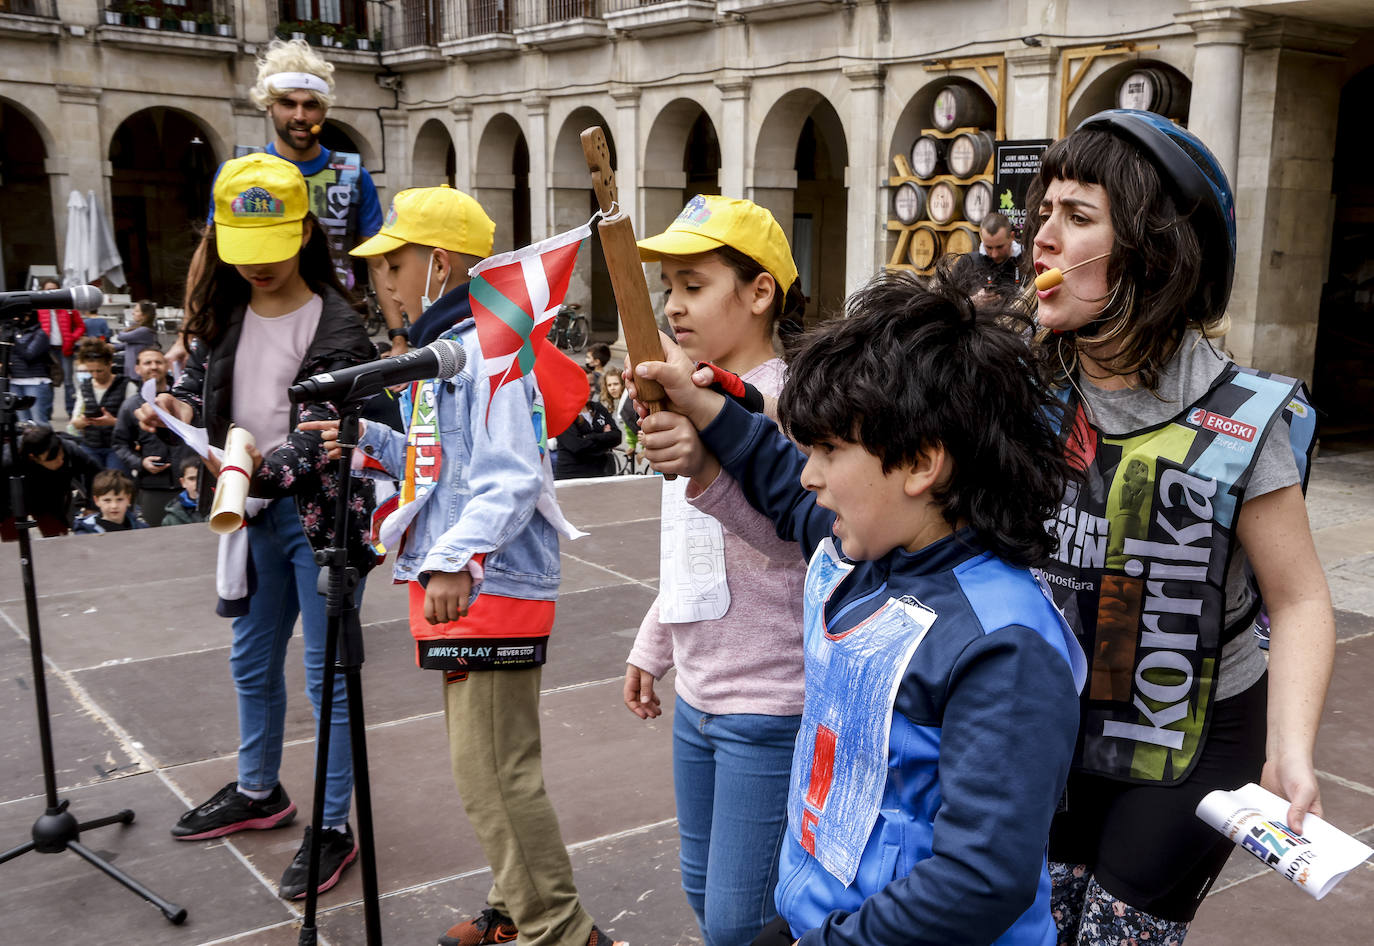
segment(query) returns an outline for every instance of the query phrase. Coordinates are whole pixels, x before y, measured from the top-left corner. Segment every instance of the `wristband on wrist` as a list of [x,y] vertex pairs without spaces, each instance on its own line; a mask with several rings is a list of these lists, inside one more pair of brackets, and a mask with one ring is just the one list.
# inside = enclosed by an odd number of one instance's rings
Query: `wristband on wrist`
[[713,373],[713,382],[709,388],[731,399],[753,413],[764,413],[764,397],[758,389],[744,381],[740,376],[709,362],[697,362],[696,368],[709,367]]

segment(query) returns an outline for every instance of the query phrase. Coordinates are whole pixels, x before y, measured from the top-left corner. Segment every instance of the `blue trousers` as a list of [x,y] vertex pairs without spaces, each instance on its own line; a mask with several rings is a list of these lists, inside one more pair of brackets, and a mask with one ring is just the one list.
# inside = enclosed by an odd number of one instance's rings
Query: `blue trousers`
[[[315,590],[321,567],[316,565],[292,498],[278,499],[248,523],[248,537],[258,583],[247,615],[234,619],[230,663],[238,700],[240,743],[238,758],[238,784],[247,790],[271,790],[278,782],[283,749],[287,693],[284,667],[287,649],[298,615],[302,623],[307,692],[317,721],[322,691],[327,622],[325,598]],[[343,825],[348,819],[353,782],[345,682],[341,673],[335,676],[323,825]],[[361,600],[361,584],[354,595]]]
[[674,708],[674,782],[680,837],[680,863],[683,887],[707,946],[747,946],[777,914],[773,893],[778,879],[778,859],[786,828],[786,803],[794,744],[801,717],[742,714],[710,715],[693,708],[679,697]]
[[20,421],[32,421],[38,424],[46,425],[50,424],[53,402],[53,388],[51,384],[42,383],[36,384],[27,384],[11,381],[11,390],[17,395],[34,397],[35,401],[33,407],[16,410],[16,418]]

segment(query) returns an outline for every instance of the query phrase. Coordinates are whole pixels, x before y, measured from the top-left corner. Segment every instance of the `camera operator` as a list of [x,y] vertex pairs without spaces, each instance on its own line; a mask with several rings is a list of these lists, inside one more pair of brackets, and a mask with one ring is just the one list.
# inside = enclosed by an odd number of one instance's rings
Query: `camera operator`
[[[102,468],[71,436],[59,433],[45,425],[28,425],[19,439],[18,471],[23,476],[23,495],[27,514],[36,521],[41,534],[46,537],[69,533],[73,520],[73,489],[78,488],[85,497],[90,497],[92,481]],[[0,510],[4,511],[0,524],[0,539],[14,542],[17,538],[7,482],[0,491]],[[6,445],[3,458],[4,476],[7,481],[15,466]]]

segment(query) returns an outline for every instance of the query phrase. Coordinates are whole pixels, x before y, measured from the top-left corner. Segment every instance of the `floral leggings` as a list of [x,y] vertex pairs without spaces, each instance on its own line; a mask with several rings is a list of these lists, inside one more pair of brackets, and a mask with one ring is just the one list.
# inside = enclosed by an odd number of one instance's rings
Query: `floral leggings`
[[1189,926],[1187,922],[1165,920],[1137,910],[1109,894],[1091,874],[1086,866],[1050,863],[1052,885],[1051,910],[1057,927],[1057,946],[1114,946],[1144,944],[1163,946],[1182,946]]

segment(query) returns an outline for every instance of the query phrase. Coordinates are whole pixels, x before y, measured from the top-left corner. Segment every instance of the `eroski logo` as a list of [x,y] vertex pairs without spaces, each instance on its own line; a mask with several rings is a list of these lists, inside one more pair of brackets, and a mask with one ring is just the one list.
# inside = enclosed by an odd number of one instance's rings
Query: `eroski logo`
[[1208,411],[1202,408],[1194,408],[1189,412],[1187,420],[1189,424],[1242,440],[1249,442],[1253,440],[1257,432],[1255,427],[1226,416]]

